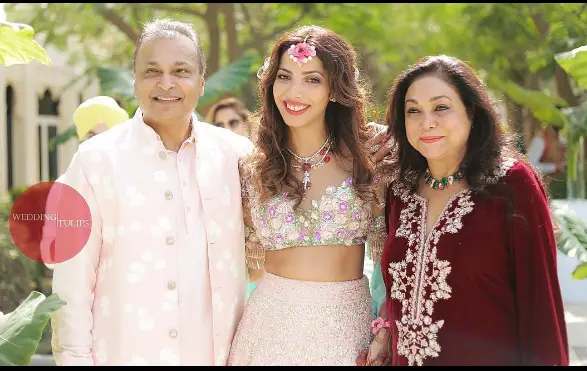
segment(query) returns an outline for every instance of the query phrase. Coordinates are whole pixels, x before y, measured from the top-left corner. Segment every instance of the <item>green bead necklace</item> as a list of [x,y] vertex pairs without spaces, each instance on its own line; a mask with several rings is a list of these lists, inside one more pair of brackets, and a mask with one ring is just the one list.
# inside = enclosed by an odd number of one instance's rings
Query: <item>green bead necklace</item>
[[425,183],[433,189],[444,190],[448,185],[452,185],[455,182],[461,180],[464,176],[460,170],[451,175],[444,177],[440,180],[434,179],[430,173],[429,169],[427,169],[425,175]]

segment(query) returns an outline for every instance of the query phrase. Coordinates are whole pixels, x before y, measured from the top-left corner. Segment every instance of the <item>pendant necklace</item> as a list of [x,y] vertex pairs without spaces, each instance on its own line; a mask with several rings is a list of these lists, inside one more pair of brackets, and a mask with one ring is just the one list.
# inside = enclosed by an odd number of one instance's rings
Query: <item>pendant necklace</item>
[[[330,137],[328,137],[325,142],[313,155],[306,157],[299,156],[288,149],[287,150],[294,158],[298,164],[291,164],[295,171],[304,171],[303,179],[304,195],[312,185],[309,171],[316,168],[320,167],[327,163],[331,160],[330,152],[332,148],[330,148],[332,141]],[[316,157],[318,160],[316,161]]]

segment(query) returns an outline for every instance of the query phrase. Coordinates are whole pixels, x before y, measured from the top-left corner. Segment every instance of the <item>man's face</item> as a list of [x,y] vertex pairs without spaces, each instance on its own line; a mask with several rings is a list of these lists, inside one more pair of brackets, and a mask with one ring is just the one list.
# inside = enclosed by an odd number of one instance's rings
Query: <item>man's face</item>
[[203,93],[204,85],[204,79],[199,72],[198,56],[196,46],[193,41],[183,35],[179,35],[170,39],[163,38],[146,41],[140,48],[137,54],[135,64],[135,80],[134,89],[145,120],[151,120],[157,122],[165,122],[176,121],[191,116],[197,105],[199,98]]

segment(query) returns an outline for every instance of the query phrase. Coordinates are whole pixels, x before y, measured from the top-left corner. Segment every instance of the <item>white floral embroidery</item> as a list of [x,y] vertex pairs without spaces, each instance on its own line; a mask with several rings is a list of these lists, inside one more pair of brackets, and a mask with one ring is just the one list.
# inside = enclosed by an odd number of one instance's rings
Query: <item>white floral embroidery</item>
[[162,260],[158,260],[154,263],[154,267],[155,269],[160,271],[166,268],[167,264],[166,261]]
[[100,363],[104,363],[106,362],[108,357],[107,354],[107,348],[105,340],[101,339],[100,340],[96,342],[96,348],[95,352],[96,360]]
[[90,160],[93,162],[100,162],[102,159],[101,153],[95,152],[90,155]]
[[214,293],[213,296],[213,304],[214,310],[218,312],[218,313],[222,313],[224,308],[224,303],[220,294],[218,293]]
[[149,315],[145,308],[139,308],[137,311],[137,318],[139,322],[138,326],[140,330],[147,331],[152,330],[155,326],[155,322],[153,317]]
[[125,194],[130,205],[134,207],[142,206],[146,201],[146,199],[144,195],[138,192],[137,188],[134,186],[128,186]]
[[130,359],[132,360],[125,365],[128,366],[148,366],[148,365],[147,361],[143,358],[138,356],[134,356]]
[[141,223],[138,221],[133,221],[130,226],[131,230],[135,232],[140,230],[141,226]]
[[170,366],[175,366],[179,365],[179,356],[175,350],[169,348],[165,348],[160,351],[160,355],[159,356],[161,361],[167,362]]
[[220,200],[223,205],[229,207],[231,206],[231,195],[230,188],[227,186],[223,186],[222,191],[220,196]]
[[[401,319],[395,321],[398,331],[397,352],[408,359],[408,364],[422,366],[425,359],[431,357],[438,357],[441,349],[438,339],[439,332],[445,321],[434,317],[434,305],[439,300],[446,300],[451,297],[452,289],[447,283],[447,278],[451,271],[450,262],[437,259],[437,245],[442,235],[448,233],[454,234],[463,228],[462,218],[473,211],[474,204],[470,190],[465,190],[453,195],[431,230],[426,237],[427,201],[419,195],[410,195],[406,187],[396,182],[392,188],[394,195],[402,200],[406,205],[400,214],[400,224],[396,231],[396,237],[407,239],[408,248],[403,261],[390,263],[388,271],[392,278],[391,298],[401,301]],[[515,159],[504,159],[499,166],[487,180],[495,184],[515,164]]]
[[168,177],[166,172],[161,170],[153,173],[154,180],[157,182],[161,183],[165,183],[168,181]]
[[110,316],[111,312],[110,307],[110,301],[108,296],[102,296],[100,300],[100,303],[101,315],[105,317]]
[[136,283],[140,281],[145,273],[146,269],[144,265],[140,263],[136,262],[131,264],[129,273],[127,276],[127,281],[130,283]]

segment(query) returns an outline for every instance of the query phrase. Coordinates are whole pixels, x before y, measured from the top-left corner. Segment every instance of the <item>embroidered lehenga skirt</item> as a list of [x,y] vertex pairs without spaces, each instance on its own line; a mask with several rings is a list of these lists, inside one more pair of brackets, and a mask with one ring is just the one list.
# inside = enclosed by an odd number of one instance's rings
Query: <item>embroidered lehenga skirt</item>
[[360,279],[341,282],[319,282],[294,280],[281,277],[265,272],[261,280],[247,301],[242,319],[235,335],[228,361],[230,365],[355,365],[358,354],[368,346],[371,338],[370,326],[372,318],[371,301],[368,279],[364,276]]

